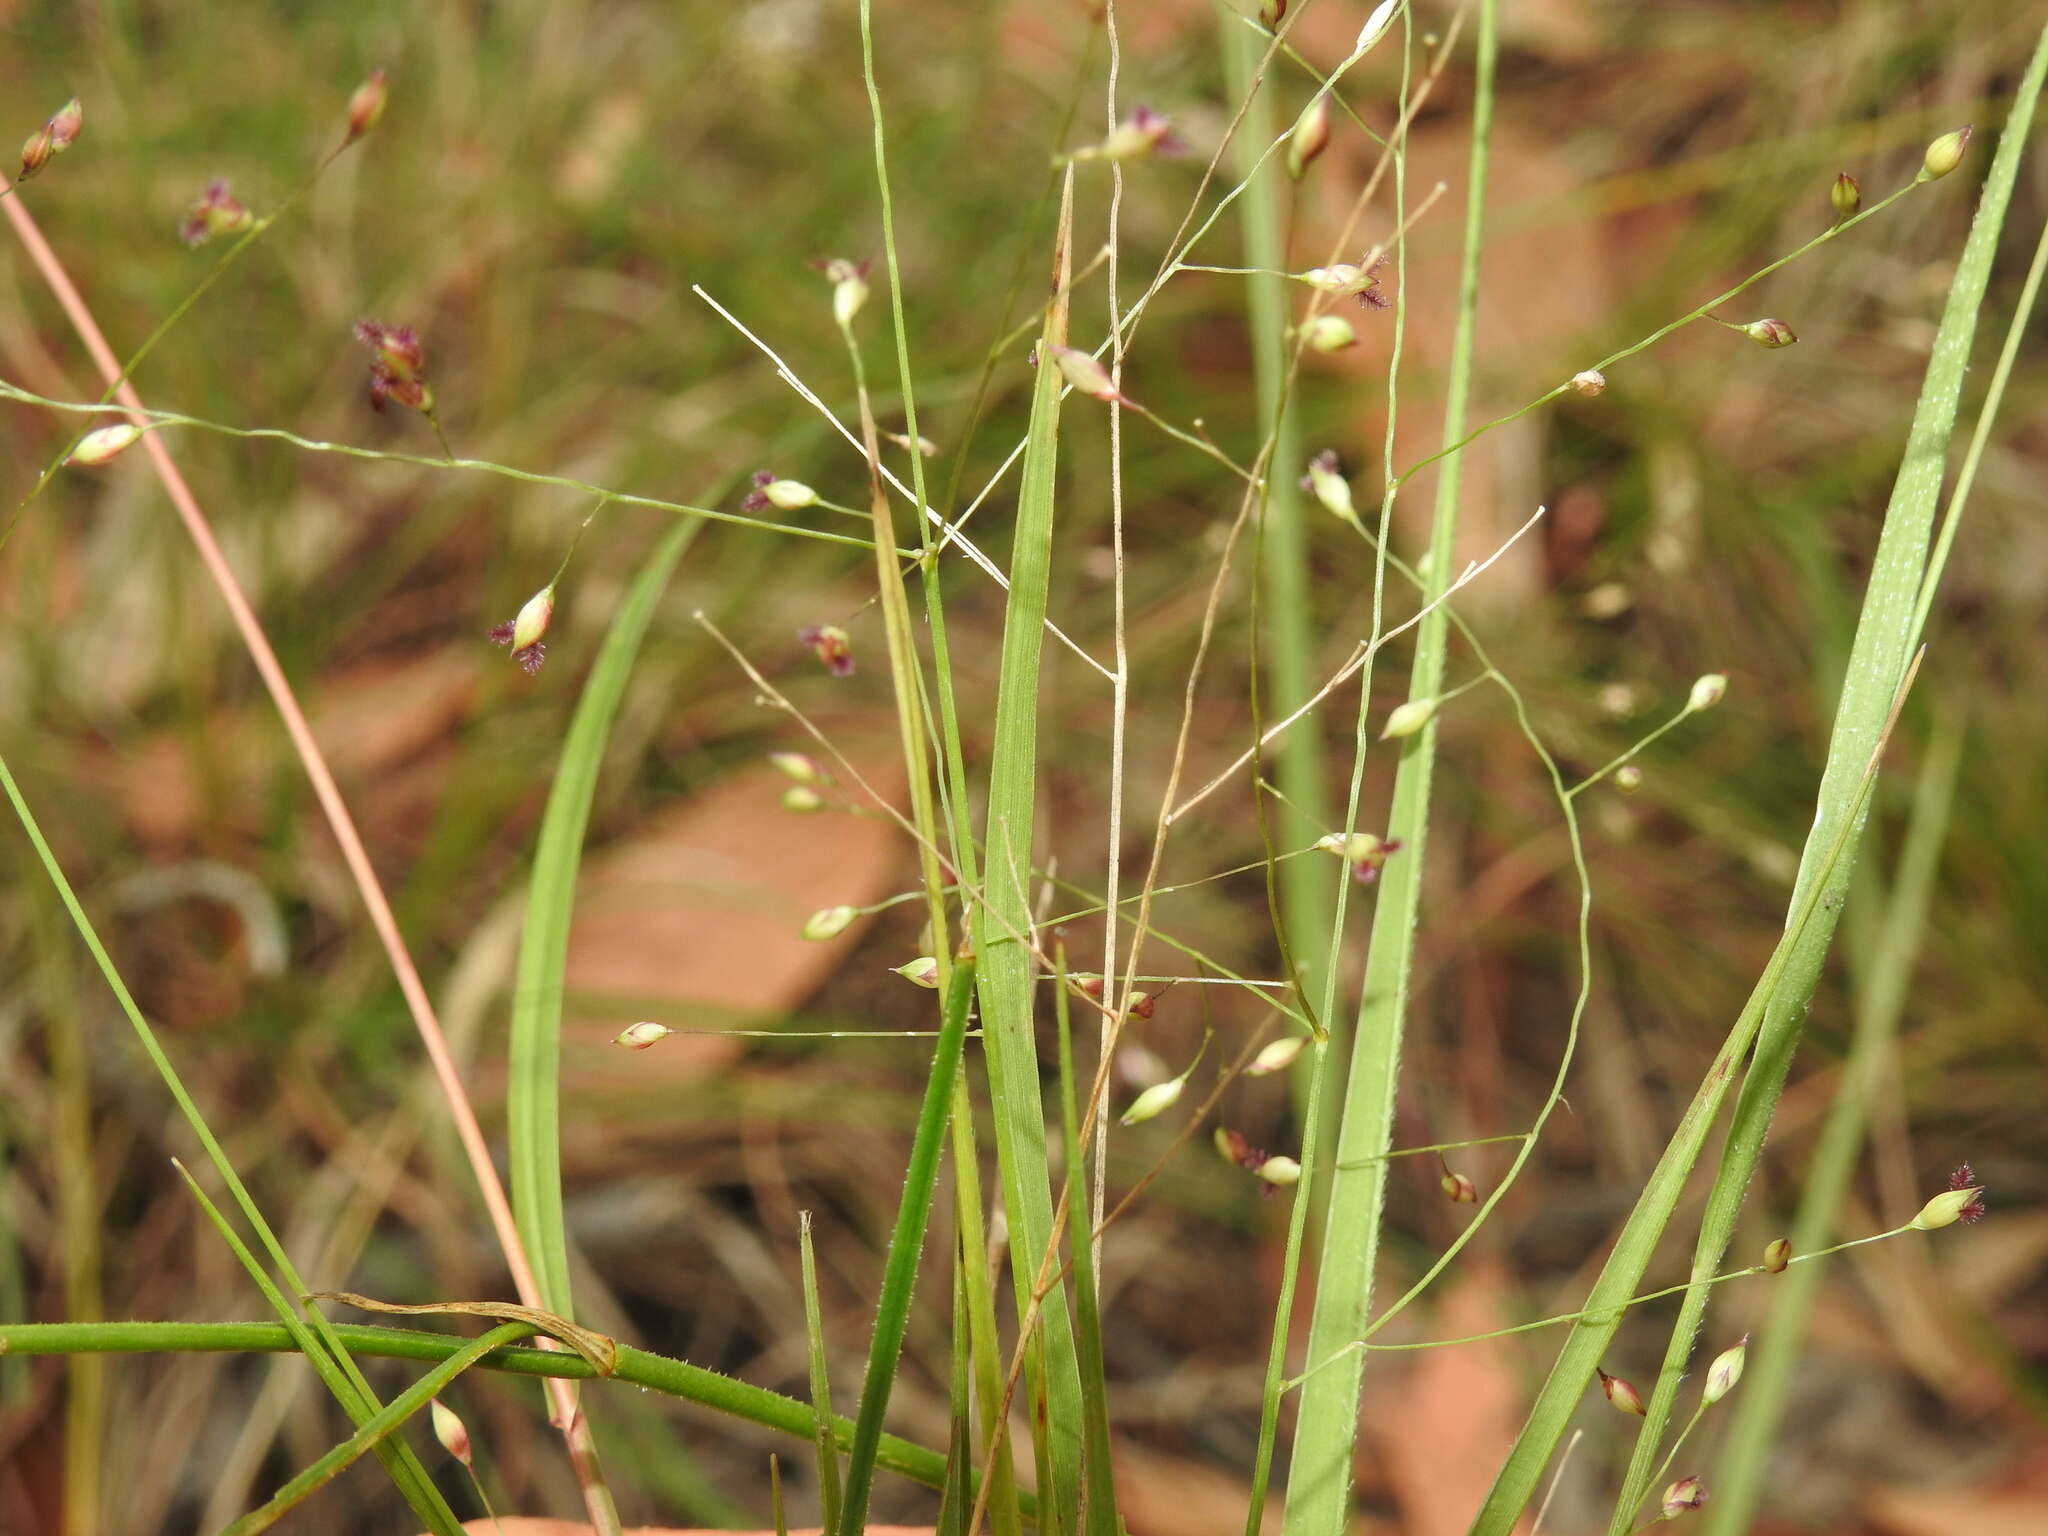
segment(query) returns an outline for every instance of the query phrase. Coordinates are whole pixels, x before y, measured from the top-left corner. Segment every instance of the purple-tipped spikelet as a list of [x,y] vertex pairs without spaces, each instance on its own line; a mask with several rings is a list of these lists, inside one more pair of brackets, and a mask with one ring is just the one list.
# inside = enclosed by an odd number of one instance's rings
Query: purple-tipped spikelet
[[842,678],[852,676],[856,669],[848,633],[837,625],[806,626],[797,632],[799,642],[808,647],[833,676]]
[[74,142],[82,126],[82,102],[74,96],[23,143],[18,181],[24,181],[37,174],[57,155],[61,153]]
[[248,207],[232,195],[227,179],[214,179],[190,207],[179,228],[180,238],[188,247],[195,247],[218,235],[238,232],[248,227],[254,220]]
[[380,411],[387,401],[425,413],[432,413],[435,395],[426,380],[424,347],[417,332],[410,326],[391,326],[368,319],[356,322],[353,334],[373,351],[369,403]]

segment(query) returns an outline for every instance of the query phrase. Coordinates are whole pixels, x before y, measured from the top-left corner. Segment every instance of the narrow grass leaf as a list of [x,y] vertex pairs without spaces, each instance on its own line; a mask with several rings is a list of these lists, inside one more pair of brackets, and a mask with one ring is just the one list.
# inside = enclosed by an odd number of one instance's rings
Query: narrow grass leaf
[[[1330,1361],[1367,1328],[1383,1214],[1395,1099],[1421,894],[1438,726],[1434,717],[1402,744],[1385,836],[1401,841],[1403,851],[1382,870],[1336,1140],[1307,1352],[1310,1363]],[[1285,1536],[1338,1536],[1350,1528],[1350,1494],[1365,1356],[1360,1350],[1311,1375],[1303,1386],[1285,1510]],[[1463,437],[1475,340],[1497,40],[1494,0],[1482,0],[1477,29],[1474,99],[1460,296],[1443,422],[1443,442],[1453,445]],[[1460,456],[1453,453],[1443,461],[1433,516],[1425,600],[1434,603],[1449,583],[1460,486]],[[1441,692],[1449,623],[1447,606],[1430,606],[1417,629],[1408,698],[1433,698]]]
[[564,969],[582,847],[608,735],[655,606],[677,562],[703,524],[689,518],[665,533],[635,578],[611,624],[569,727],[539,835],[520,947],[509,1036],[507,1102],[510,1186],[515,1216],[549,1310],[572,1318],[568,1242],[563,1218],[559,1150],[559,1061]]
[[272,1498],[223,1529],[221,1536],[253,1536],[272,1527],[303,1501],[366,1454],[376,1449],[416,1414],[421,1412],[459,1375],[497,1347],[528,1337],[535,1331],[530,1323],[503,1323],[462,1346],[362,1424],[355,1433],[289,1480]]
[[[45,872],[143,1049],[214,1168],[280,1274],[296,1294],[305,1288],[286,1252],[221,1147],[129,991],[41,831],[4,757],[0,757],[0,782]],[[310,1315],[310,1334],[305,1322],[290,1322],[294,1340],[353,1422],[362,1423],[379,1403],[328,1321],[315,1308]],[[457,1522],[411,1450],[402,1446],[379,1453],[399,1490],[436,1536],[459,1536]],[[272,1294],[267,1276],[259,1282]],[[88,1330],[105,1324],[85,1324]]]
[[[1034,1278],[1052,1237],[1052,1201],[1033,1009],[1033,960],[1015,936],[1031,931],[1030,874],[1035,823],[1040,662],[1054,528],[1061,376],[1051,361],[1054,349],[1066,343],[1072,224],[1072,168],[1064,183],[1053,267],[1053,297],[1044,316],[1025,455],[1022,463],[997,692],[985,838],[985,907],[976,914],[975,939],[996,1148],[1014,1260],[1010,1267],[1020,1316],[1032,1310]],[[1041,1495],[1064,1522],[1079,1505],[1082,1418],[1077,1355],[1063,1288],[1056,1287],[1042,1302],[1030,1360],[1040,1361],[1049,1379],[1027,1389],[1027,1400],[1042,1410],[1038,1457],[1051,1481],[1039,1483]]]
[[1922,595],[1945,469],[1971,349],[2006,213],[2048,64],[2048,29],[2044,29],[2012,107],[1946,302],[1878,544],[1844,681],[1811,831],[1805,846],[1794,899],[1820,882],[1818,863],[1840,828],[1849,830],[1847,853],[1827,882],[1818,918],[1795,948],[1764,1020],[1702,1216],[1692,1267],[1692,1287],[1684,1298],[1609,1529],[1610,1536],[1625,1536],[1633,1511],[1649,1493],[1661,1438],[1709,1298],[1708,1279],[1724,1256],[1787,1078],[1842,904],[1847,900],[1863,811],[1851,819],[1850,805],[1860,766],[1887,720],[1887,708],[1921,639]]
[[863,1390],[849,1453],[839,1536],[859,1536],[864,1528],[882,1427],[907,1326],[911,1300],[934,1196],[955,1078],[962,1054],[973,992],[975,964],[971,957],[957,957],[946,993],[942,1020],[920,1113],[896,1223],[885,1264]]

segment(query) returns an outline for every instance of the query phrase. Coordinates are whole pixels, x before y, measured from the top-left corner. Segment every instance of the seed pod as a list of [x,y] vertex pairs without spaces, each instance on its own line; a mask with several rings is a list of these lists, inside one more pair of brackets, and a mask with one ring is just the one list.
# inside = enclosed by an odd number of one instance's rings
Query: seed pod
[[1944,177],[1956,169],[1961,162],[1973,133],[1973,125],[1966,126],[1941,136],[1928,145],[1923,158],[1923,167],[1916,178],[1916,182],[1926,182]]
[[1310,491],[1326,511],[1356,525],[1357,516],[1348,482],[1341,473],[1338,458],[1334,450],[1326,450],[1314,457],[1309,463],[1302,487]]
[[1440,1186],[1447,1199],[1455,1203],[1477,1203],[1478,1197],[1475,1182],[1464,1174],[1446,1170],[1440,1180]]
[[939,981],[939,969],[937,959],[931,956],[920,956],[901,966],[891,968],[897,974],[919,986],[929,989],[936,989]]
[[1748,1338],[1746,1333],[1738,1344],[1722,1352],[1709,1366],[1702,1394],[1703,1403],[1710,1406],[1731,1391],[1740,1379],[1744,1368]]
[[804,753],[792,751],[778,751],[767,754],[767,759],[775,768],[792,781],[803,784],[816,784],[825,780],[827,776],[816,760]]
[[1632,794],[1639,789],[1643,781],[1643,773],[1641,768],[1634,764],[1626,764],[1615,771],[1614,778],[1616,789],[1625,794]]
[[1662,1518],[1667,1521],[1704,1507],[1707,1501],[1707,1490],[1699,1476],[1693,1475],[1681,1479],[1668,1486],[1661,1501]]
[[1054,360],[1067,381],[1078,391],[1104,401],[1118,401],[1123,398],[1105,368],[1094,356],[1080,349],[1069,347],[1053,348]]
[[858,915],[858,909],[849,905],[840,905],[819,910],[808,917],[801,930],[801,937],[813,941],[822,941],[835,937],[846,929]]
[[1854,216],[1861,207],[1860,187],[1855,179],[1845,172],[1839,174],[1830,188],[1830,201],[1838,224]]
[[142,429],[130,423],[121,423],[96,429],[85,435],[64,461],[68,466],[95,467],[105,464],[121,454],[142,436]]
[[346,143],[353,143],[363,137],[375,127],[383,115],[388,99],[386,72],[378,68],[353,93],[348,104]]
[[1646,1411],[1644,1402],[1636,1388],[1626,1380],[1596,1368],[1600,1380],[1603,1393],[1610,1404],[1622,1413],[1637,1416],[1645,1416]]
[[1323,153],[1330,141],[1329,96],[1327,91],[1319,91],[1298,117],[1288,137],[1286,160],[1288,174],[1296,181],[1301,180],[1310,164]]
[[1773,349],[1782,348],[1796,343],[1798,339],[1792,328],[1781,320],[1773,318],[1763,318],[1739,327],[1744,333],[1759,344]]
[[1983,1213],[1982,1190],[1981,1186],[1946,1191],[1931,1198],[1909,1224],[1913,1230],[1934,1231],[1960,1221],[1976,1221]]
[[1781,1237],[1772,1241],[1765,1248],[1761,1265],[1766,1272],[1772,1274],[1783,1273],[1788,1267],[1792,1252],[1792,1246],[1789,1239]]
[[1173,1106],[1181,1096],[1185,1082],[1185,1077],[1176,1077],[1153,1085],[1142,1092],[1119,1118],[1119,1123],[1127,1128],[1155,1117]]
[[674,1031],[656,1022],[642,1021],[630,1025],[613,1038],[612,1043],[633,1050],[645,1050],[671,1035]]
[[1687,713],[1696,712],[1710,708],[1719,703],[1725,695],[1727,684],[1726,674],[1705,674],[1696,680],[1690,691],[1687,706]]
[[1380,740],[1396,739],[1414,735],[1426,726],[1436,713],[1439,701],[1431,696],[1405,702],[1390,713],[1381,733]]
[[822,811],[827,803],[815,790],[803,785],[793,785],[785,790],[781,798],[781,804],[785,810],[801,814],[807,814]]
[[469,1434],[461,1419],[451,1410],[444,1406],[437,1397],[430,1401],[430,1416],[434,1434],[445,1450],[467,1468],[472,1466],[472,1446]]
[[1269,1184],[1280,1187],[1293,1186],[1299,1182],[1302,1171],[1297,1160],[1289,1156],[1279,1155],[1266,1158],[1256,1169],[1257,1176]]
[[1335,353],[1356,344],[1357,334],[1350,322],[1342,317],[1331,314],[1321,314],[1306,322],[1299,329],[1300,337],[1310,349],[1323,354]]
[[1358,36],[1351,57],[1355,61],[1377,44],[1388,30],[1399,7],[1400,0],[1383,0],[1368,17]]
[[1299,1055],[1306,1043],[1304,1037],[1292,1036],[1270,1042],[1260,1050],[1246,1069],[1246,1076],[1264,1076],[1278,1072],[1290,1066]]
[[74,142],[82,126],[82,103],[74,96],[24,142],[21,154],[21,165],[17,180],[24,181],[36,174]]
[[1575,374],[1569,382],[1572,389],[1581,395],[1590,398],[1599,396],[1605,391],[1607,384],[1604,374],[1596,369],[1587,369]]

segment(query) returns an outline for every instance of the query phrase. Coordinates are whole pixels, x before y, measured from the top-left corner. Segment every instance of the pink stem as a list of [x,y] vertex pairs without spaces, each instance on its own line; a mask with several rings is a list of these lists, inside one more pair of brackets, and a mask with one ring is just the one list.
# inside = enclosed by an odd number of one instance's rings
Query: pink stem
[[[475,1113],[431,1003],[346,804],[262,626],[218,544],[207,519],[158,433],[146,432],[141,442],[230,612],[244,644],[281,717],[363,899],[405,999],[474,1174],[521,1303],[539,1309],[545,1303]],[[20,197],[0,200],[15,231],[109,384],[120,378],[122,368],[91,313]],[[546,1378],[555,1423],[567,1435],[595,1530],[617,1532],[617,1517],[596,1466],[570,1379]],[[150,426],[136,390],[124,381],[115,392],[138,428]]]

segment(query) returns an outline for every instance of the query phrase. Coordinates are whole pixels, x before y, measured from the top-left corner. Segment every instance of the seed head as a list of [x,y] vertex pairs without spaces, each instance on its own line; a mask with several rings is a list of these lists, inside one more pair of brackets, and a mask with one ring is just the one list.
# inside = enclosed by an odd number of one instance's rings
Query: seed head
[[1796,343],[1798,339],[1791,327],[1781,320],[1773,318],[1763,318],[1739,327],[1744,333],[1759,344],[1774,349],[1786,347]]
[[1299,1055],[1306,1043],[1303,1037],[1291,1036],[1270,1042],[1260,1050],[1245,1070],[1248,1076],[1265,1076],[1281,1071],[1290,1066]]
[[1172,133],[1169,118],[1142,103],[1136,106],[1099,144],[1075,152],[1073,158],[1079,160],[1127,161],[1156,155],[1170,157],[1185,153],[1186,144]]
[[1325,313],[1318,315],[1299,326],[1299,334],[1309,348],[1320,353],[1329,354],[1345,349],[1357,343],[1356,331],[1349,321],[1340,316]]
[[1219,1124],[1214,1131],[1212,1139],[1217,1152],[1227,1161],[1245,1167],[1245,1159],[1252,1149],[1243,1134]]
[[1947,175],[1956,169],[1961,162],[1973,133],[1973,125],[1966,125],[1961,128],[1941,136],[1928,145],[1923,158],[1923,166],[1916,179],[1917,183],[1931,181]]
[[1119,1123],[1127,1128],[1155,1117],[1173,1106],[1181,1096],[1185,1082],[1184,1078],[1176,1077],[1153,1085],[1141,1092],[1120,1117]]
[[1120,402],[1124,399],[1107,370],[1096,358],[1084,350],[1068,347],[1053,348],[1054,361],[1069,383],[1080,392],[1106,402]]
[[382,118],[388,99],[386,71],[379,69],[372,72],[351,95],[347,110],[347,131],[344,144],[352,144],[369,133]]
[[1855,215],[1861,207],[1860,187],[1855,178],[1845,172],[1839,174],[1830,188],[1830,200],[1837,224],[1844,222]]
[[1266,1157],[1255,1170],[1258,1177],[1271,1185],[1278,1187],[1293,1186],[1299,1182],[1302,1170],[1297,1160],[1284,1154]]
[[1688,697],[1687,712],[1698,712],[1712,707],[1720,702],[1725,695],[1727,684],[1727,675],[1715,673],[1701,676],[1693,684]]
[[613,1044],[635,1051],[645,1050],[671,1035],[673,1030],[654,1021],[641,1021],[630,1025],[613,1038]]
[[1637,1416],[1644,1416],[1646,1411],[1644,1402],[1636,1388],[1628,1381],[1596,1368],[1604,1395],[1609,1403],[1621,1413]]
[[1614,776],[1615,788],[1625,794],[1632,794],[1639,789],[1643,781],[1643,772],[1639,765],[1633,764],[1626,764],[1616,770]]
[[1434,696],[1406,701],[1390,713],[1381,733],[1381,740],[1398,739],[1414,735],[1425,727],[1437,712],[1439,702]]
[[809,485],[796,480],[776,477],[772,472],[764,469],[756,472],[752,478],[753,489],[743,501],[744,510],[755,511],[772,509],[786,512],[805,509],[817,503],[818,495]]
[[807,754],[791,751],[769,752],[767,760],[786,777],[798,784],[815,784],[826,781],[828,776],[817,762]]
[[1359,58],[1379,42],[1391,25],[1401,0],[1383,0],[1368,17],[1358,36],[1351,56],[1353,60]]
[[1762,1266],[1766,1273],[1775,1274],[1783,1273],[1788,1268],[1792,1253],[1792,1246],[1788,1238],[1781,1237],[1768,1244],[1763,1253]]
[[527,599],[513,621],[495,626],[488,633],[493,642],[510,648],[513,660],[522,666],[529,676],[537,674],[544,662],[546,648],[541,642],[549,627],[554,609],[554,587],[552,583]]
[[1286,153],[1287,170],[1292,180],[1301,180],[1310,164],[1324,152],[1330,140],[1329,95],[1327,91],[1319,91],[1298,117],[1289,135]]
[[426,382],[424,347],[417,332],[409,326],[391,326],[372,320],[359,321],[354,329],[357,338],[372,349],[370,404],[380,411],[387,400],[429,414],[434,408],[434,392]]
[[1949,1190],[1930,1199],[1909,1225],[1916,1230],[1932,1231],[1961,1221],[1972,1224],[1985,1216],[1984,1187],[1977,1183],[1971,1166],[1965,1162],[1949,1175]]
[[1669,1485],[1665,1491],[1661,1503],[1662,1518],[1668,1521],[1704,1507],[1707,1502],[1707,1493],[1704,1483],[1697,1475],[1689,1475]]
[[884,433],[884,439],[907,451],[913,451],[925,458],[934,458],[939,452],[938,445],[930,439],[920,435],[914,439],[907,434],[897,433]]
[[1355,525],[1357,517],[1349,484],[1341,472],[1340,462],[1334,450],[1326,450],[1311,459],[1301,484],[1302,488],[1311,491],[1319,503],[1330,513]]
[[891,968],[897,974],[919,986],[929,989],[936,989],[939,981],[939,969],[937,959],[931,956],[920,956],[900,966]]
[[435,1398],[430,1402],[430,1415],[434,1434],[445,1450],[467,1468],[472,1466],[472,1443],[466,1427],[458,1416]]
[[865,278],[871,263],[835,257],[816,259],[810,263],[833,284],[832,303],[835,324],[845,330],[868,299],[869,291]]
[[1261,23],[1269,32],[1277,31],[1288,9],[1288,0],[1261,0],[1259,8],[1259,18]]
[[217,235],[237,232],[246,228],[253,222],[253,215],[246,205],[232,195],[226,179],[216,179],[210,183],[200,197],[192,204],[180,226],[180,237],[187,246],[196,247]]
[[833,676],[842,678],[852,676],[856,670],[848,633],[837,625],[806,626],[797,632],[799,642],[809,647]]
[[57,155],[61,153],[74,142],[82,126],[82,105],[78,97],[72,97],[23,143],[18,180],[23,182],[38,173]]
[[1478,1195],[1474,1181],[1464,1174],[1446,1170],[1440,1180],[1440,1186],[1446,1198],[1455,1203],[1477,1203]]
[[1363,884],[1372,884],[1388,856],[1398,851],[1403,844],[1397,839],[1382,839],[1370,833],[1353,832],[1348,834],[1330,834],[1318,840],[1316,848],[1343,857],[1350,864],[1353,878]]
[[1748,1336],[1746,1333],[1738,1344],[1722,1352],[1709,1366],[1702,1394],[1703,1404],[1711,1405],[1724,1397],[1740,1380],[1745,1365]]
[[815,790],[803,785],[792,785],[783,792],[781,803],[784,809],[794,813],[807,814],[825,810],[826,802]]
[[1580,395],[1590,398],[1597,397],[1606,391],[1607,383],[1604,373],[1596,369],[1587,369],[1576,373],[1569,382],[1571,388]]
[[819,910],[808,917],[801,930],[801,937],[813,941],[822,941],[835,937],[849,927],[858,915],[857,909],[849,905],[840,905]]
[[143,428],[124,422],[99,428],[85,435],[65,459],[67,466],[94,467],[105,464],[121,454],[142,436]]

